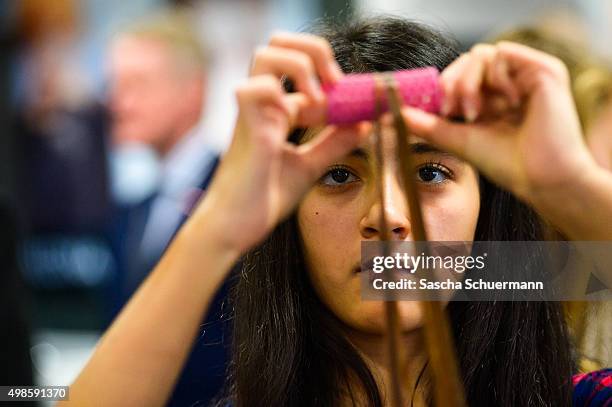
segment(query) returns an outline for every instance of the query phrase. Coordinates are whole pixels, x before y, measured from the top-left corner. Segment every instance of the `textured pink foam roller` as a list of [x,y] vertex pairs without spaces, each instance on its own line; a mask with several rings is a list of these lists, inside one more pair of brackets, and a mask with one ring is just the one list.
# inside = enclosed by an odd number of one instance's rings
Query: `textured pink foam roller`
[[[349,74],[336,84],[324,86],[324,90],[327,95],[328,104],[327,111],[327,122],[333,124],[347,124],[365,120],[369,121],[375,119],[375,83],[374,74]],[[391,72],[399,85],[399,92],[405,105],[413,106],[432,113],[439,113],[443,95],[439,82],[439,74],[436,68],[429,67],[416,69]],[[382,109],[387,110],[385,93],[385,99],[381,105]]]

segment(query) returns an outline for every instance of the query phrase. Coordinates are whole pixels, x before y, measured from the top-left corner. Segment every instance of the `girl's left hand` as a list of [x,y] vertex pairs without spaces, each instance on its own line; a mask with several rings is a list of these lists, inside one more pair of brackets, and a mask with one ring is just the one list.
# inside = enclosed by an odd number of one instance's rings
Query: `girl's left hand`
[[568,70],[559,60],[545,53],[515,43],[503,42],[496,45],[477,45],[449,66],[440,76],[445,95],[443,116],[463,116],[467,123],[459,123],[406,107],[404,113],[411,131],[444,149],[469,161],[490,179],[536,207],[546,207],[552,204],[558,205],[557,199],[580,189],[597,167],[583,140],[580,125],[570,90]]

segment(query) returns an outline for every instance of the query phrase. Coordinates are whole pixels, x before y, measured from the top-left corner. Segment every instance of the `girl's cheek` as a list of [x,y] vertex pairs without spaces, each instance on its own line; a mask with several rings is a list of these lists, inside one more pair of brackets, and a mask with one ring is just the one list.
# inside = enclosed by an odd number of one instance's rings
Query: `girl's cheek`
[[[300,231],[305,242],[312,241],[324,246],[336,249],[347,245],[351,236],[359,232],[358,227],[359,221],[356,209],[350,202],[339,202],[335,200],[324,197],[318,196],[315,192],[311,192],[304,200],[298,209],[298,216]],[[359,236],[353,237],[358,240]]]
[[446,194],[442,194],[425,196],[422,201],[424,221],[425,221],[428,234],[428,239],[434,241],[468,241],[473,240],[477,223],[480,206],[479,200],[479,195],[476,189],[472,192],[459,189],[455,189]]

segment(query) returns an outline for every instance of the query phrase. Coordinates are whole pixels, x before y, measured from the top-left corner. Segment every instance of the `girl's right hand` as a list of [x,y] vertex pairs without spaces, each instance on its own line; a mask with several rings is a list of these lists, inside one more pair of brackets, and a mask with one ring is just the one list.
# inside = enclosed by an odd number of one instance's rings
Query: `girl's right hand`
[[[241,253],[258,243],[284,218],[291,212],[308,189],[332,162],[347,154],[359,144],[367,134],[366,124],[347,127],[326,126],[316,137],[301,145],[292,144],[286,140],[292,128],[322,126],[325,119],[325,97],[318,80],[330,83],[338,81],[343,75],[326,40],[312,35],[280,33],[273,36],[268,45],[255,53],[248,81],[236,90],[239,111],[232,142],[203,201],[193,215],[206,213],[213,238],[226,248]],[[296,93],[285,93],[280,80],[285,75],[292,80],[296,88]]]

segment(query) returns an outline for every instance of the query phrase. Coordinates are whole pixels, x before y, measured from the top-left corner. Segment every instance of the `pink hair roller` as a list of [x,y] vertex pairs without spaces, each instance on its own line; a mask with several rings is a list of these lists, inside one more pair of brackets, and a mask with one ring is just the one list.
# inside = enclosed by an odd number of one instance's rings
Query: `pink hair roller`
[[[349,124],[364,120],[369,121],[374,120],[376,115],[375,106],[376,90],[375,73],[351,74],[346,76],[337,83],[332,85],[324,85],[323,89],[327,96],[327,122],[331,124]],[[431,113],[438,113],[442,102],[443,95],[439,80],[439,73],[435,67],[414,69],[392,72],[399,89],[403,104],[418,108]],[[386,96],[381,106],[383,111],[387,111]]]

